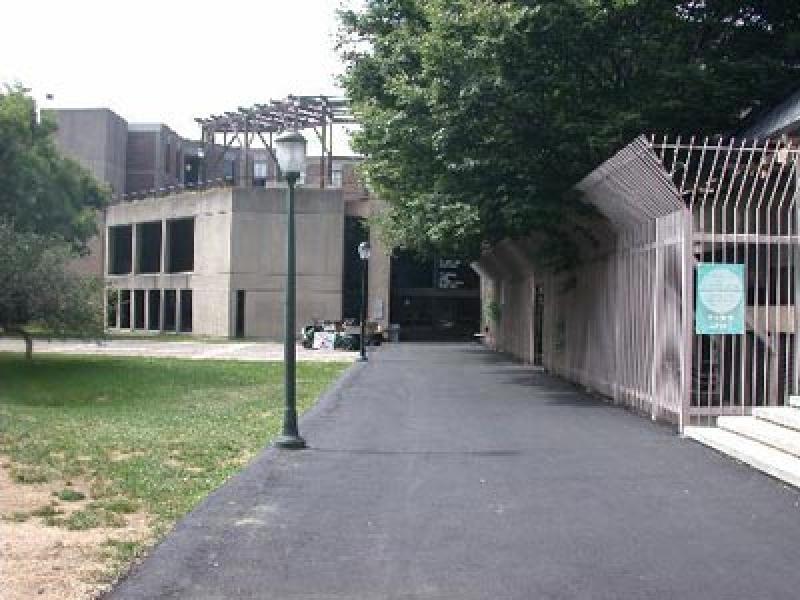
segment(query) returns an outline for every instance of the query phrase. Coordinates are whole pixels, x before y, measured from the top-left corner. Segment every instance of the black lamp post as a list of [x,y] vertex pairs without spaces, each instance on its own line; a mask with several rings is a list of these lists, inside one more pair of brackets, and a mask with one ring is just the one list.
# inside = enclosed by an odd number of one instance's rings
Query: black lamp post
[[296,352],[296,301],[296,275],[294,207],[295,185],[305,165],[306,149],[306,140],[299,132],[286,132],[275,140],[275,151],[278,164],[288,183],[287,200],[287,266],[285,300],[284,366],[285,407],[282,434],[273,442],[276,447],[288,449],[300,449],[306,446],[305,440],[299,435],[296,408],[296,378],[295,374]]
[[369,243],[365,241],[360,243],[358,247],[358,251],[362,264],[362,287],[361,310],[361,325],[360,348],[360,356],[359,360],[364,362],[368,360],[366,353],[366,331],[367,309],[367,291],[366,287],[368,262],[371,251]]

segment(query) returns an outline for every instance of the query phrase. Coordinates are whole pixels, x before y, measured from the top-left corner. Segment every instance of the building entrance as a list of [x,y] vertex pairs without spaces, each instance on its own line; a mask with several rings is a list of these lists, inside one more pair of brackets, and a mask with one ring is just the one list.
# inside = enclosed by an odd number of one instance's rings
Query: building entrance
[[480,303],[479,280],[466,261],[458,258],[438,257],[431,259],[420,259],[407,252],[398,252],[392,259],[390,322],[400,325],[400,341],[453,341],[470,339],[480,328]]

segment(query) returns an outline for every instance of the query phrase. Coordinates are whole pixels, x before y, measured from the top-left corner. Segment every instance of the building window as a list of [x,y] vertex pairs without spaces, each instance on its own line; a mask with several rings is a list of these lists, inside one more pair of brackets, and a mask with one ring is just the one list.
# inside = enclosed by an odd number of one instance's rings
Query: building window
[[148,293],[148,329],[152,331],[156,331],[160,330],[161,296],[161,291],[157,289],[151,289]]
[[113,275],[130,274],[132,266],[132,225],[109,226],[108,231],[109,263],[108,273]]
[[169,175],[171,172],[171,145],[167,142],[165,153],[165,163],[164,168],[165,174]]
[[177,307],[176,302],[176,290],[172,289],[164,290],[164,316],[163,331],[176,331],[176,311]]
[[145,329],[145,290],[139,289],[134,290],[133,313],[134,311],[133,328],[139,330]]
[[131,299],[130,290],[124,289],[126,290],[120,290],[119,297],[119,305],[120,309],[119,322],[119,327],[122,329],[131,329]]
[[192,332],[192,290],[188,289],[180,290],[180,332]]
[[253,170],[253,182],[255,186],[264,186],[266,183],[268,175],[268,165],[266,161],[259,161],[254,161]]
[[116,328],[117,326],[119,303],[119,295],[118,290],[114,289],[107,290],[107,324],[109,328]]
[[141,223],[136,225],[137,255],[137,273],[159,273],[161,269],[162,229],[162,224],[159,220],[155,222]]
[[332,173],[331,187],[342,187],[342,170],[334,170]]
[[168,272],[172,273],[185,272],[190,272],[194,270],[194,228],[195,224],[193,218],[171,220],[167,221],[167,247],[168,253],[167,260]]

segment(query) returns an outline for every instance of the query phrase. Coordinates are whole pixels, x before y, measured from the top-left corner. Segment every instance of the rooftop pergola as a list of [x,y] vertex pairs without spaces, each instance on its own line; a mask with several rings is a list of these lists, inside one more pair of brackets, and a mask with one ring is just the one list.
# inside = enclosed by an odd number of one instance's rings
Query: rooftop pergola
[[223,154],[225,150],[234,147],[241,148],[244,167],[240,183],[247,185],[246,175],[249,171],[248,156],[250,148],[259,143],[274,157],[273,136],[288,130],[313,130],[318,138],[322,149],[320,157],[320,185],[324,188],[326,179],[330,180],[332,176],[333,136],[333,125],[357,124],[356,120],[350,109],[349,101],[345,98],[322,95],[310,96],[290,96],[281,100],[271,100],[265,104],[256,104],[249,108],[240,106],[237,110],[195,119],[201,127],[204,147],[211,147],[212,152],[206,152],[207,157],[213,155],[220,146]]

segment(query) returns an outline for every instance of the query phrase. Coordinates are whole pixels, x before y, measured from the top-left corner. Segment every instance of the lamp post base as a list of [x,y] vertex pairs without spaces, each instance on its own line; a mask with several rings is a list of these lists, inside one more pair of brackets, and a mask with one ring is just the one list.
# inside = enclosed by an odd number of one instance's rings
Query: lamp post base
[[284,435],[286,434],[280,436],[273,441],[273,446],[283,449],[301,449],[306,448],[306,442],[301,436]]

